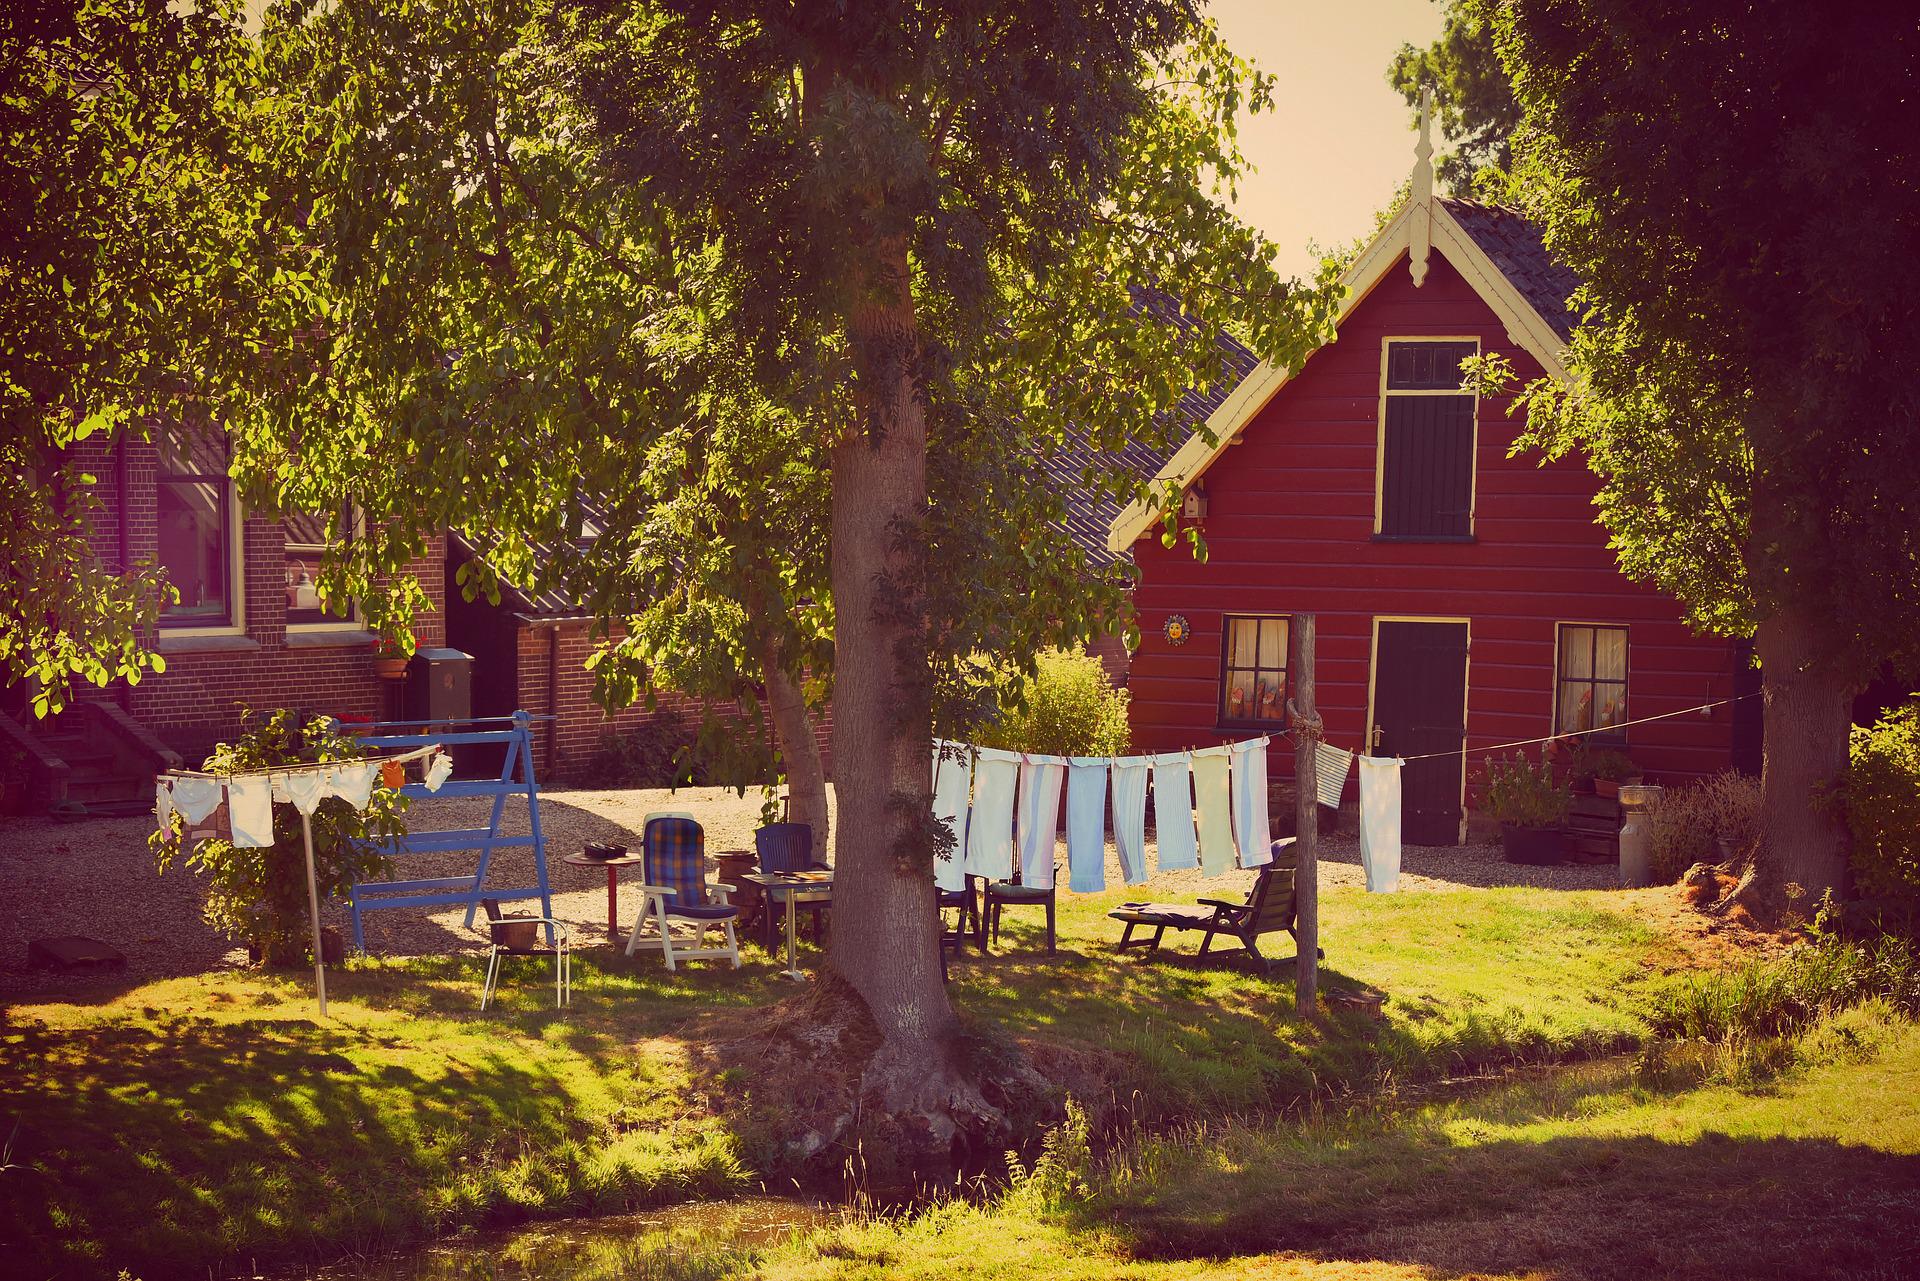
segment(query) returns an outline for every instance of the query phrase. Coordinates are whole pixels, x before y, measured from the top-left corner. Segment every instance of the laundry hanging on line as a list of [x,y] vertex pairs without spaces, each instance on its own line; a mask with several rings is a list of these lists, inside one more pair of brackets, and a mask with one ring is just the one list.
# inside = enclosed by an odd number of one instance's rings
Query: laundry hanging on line
[[[382,761],[362,761],[306,763],[227,776],[172,772],[156,777],[154,815],[160,832],[171,832],[176,814],[190,837],[223,837],[240,848],[262,848],[273,844],[272,807],[275,802],[290,803],[303,815],[312,815],[324,799],[338,796],[358,811],[367,808]],[[429,791],[437,791],[452,773],[452,757],[439,749],[424,750],[387,761],[427,758],[424,781]]]
[[1401,771],[1404,761],[1398,758],[1362,756],[1359,760],[1360,827],[1361,856],[1368,891],[1378,893],[1396,892],[1398,888],[1401,857]]
[[1191,759],[1188,753],[1155,754],[1151,759],[1159,872],[1190,870],[1198,867],[1198,850],[1191,781]]
[[1271,835],[1268,799],[1267,740],[1262,738],[1233,745],[1231,755],[1234,834],[1243,868],[1258,866],[1270,860]]
[[1024,886],[1047,889],[1053,888],[1055,875],[1055,849],[1059,823],[1060,798],[1067,765],[1066,757],[1044,756],[1023,756],[1019,768],[1019,795],[1016,817],[1020,879]]

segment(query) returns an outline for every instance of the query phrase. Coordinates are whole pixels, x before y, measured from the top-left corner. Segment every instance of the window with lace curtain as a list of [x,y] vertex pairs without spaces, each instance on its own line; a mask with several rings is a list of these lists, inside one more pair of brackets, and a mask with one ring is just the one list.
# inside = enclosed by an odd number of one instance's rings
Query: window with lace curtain
[[1219,718],[1221,726],[1242,727],[1271,727],[1285,724],[1286,677],[1289,619],[1285,616],[1228,616],[1223,619],[1221,688]]

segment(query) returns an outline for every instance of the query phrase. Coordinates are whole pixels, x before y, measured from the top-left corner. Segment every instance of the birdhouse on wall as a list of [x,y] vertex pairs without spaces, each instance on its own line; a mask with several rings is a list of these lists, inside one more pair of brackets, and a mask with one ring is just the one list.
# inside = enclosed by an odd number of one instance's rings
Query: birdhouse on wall
[[1205,521],[1208,510],[1208,501],[1204,482],[1197,482],[1185,491],[1182,506],[1182,517],[1189,521]]

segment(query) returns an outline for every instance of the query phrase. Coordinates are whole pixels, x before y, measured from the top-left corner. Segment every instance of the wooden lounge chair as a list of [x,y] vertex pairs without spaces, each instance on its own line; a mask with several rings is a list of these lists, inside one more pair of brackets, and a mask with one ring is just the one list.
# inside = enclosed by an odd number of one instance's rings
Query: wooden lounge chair
[[[1158,951],[1167,930],[1203,930],[1198,955],[1207,956],[1216,935],[1236,939],[1248,955],[1270,971],[1273,962],[1260,953],[1256,942],[1261,935],[1284,932],[1294,936],[1296,899],[1291,837],[1273,842],[1271,863],[1261,869],[1244,903],[1203,897],[1196,904],[1146,903],[1126,904],[1108,914],[1126,925],[1118,950],[1143,949],[1150,955]],[[1134,938],[1136,928],[1152,928],[1152,937]]]

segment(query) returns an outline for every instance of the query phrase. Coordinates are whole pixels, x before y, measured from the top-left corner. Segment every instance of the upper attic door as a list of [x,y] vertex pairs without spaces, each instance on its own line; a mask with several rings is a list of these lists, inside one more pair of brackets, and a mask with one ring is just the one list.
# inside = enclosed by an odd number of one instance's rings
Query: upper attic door
[[1476,429],[1476,396],[1462,387],[1461,363],[1478,352],[1477,338],[1388,338],[1383,341],[1380,410],[1376,458],[1375,538],[1405,541],[1471,541],[1473,534],[1474,464]]

